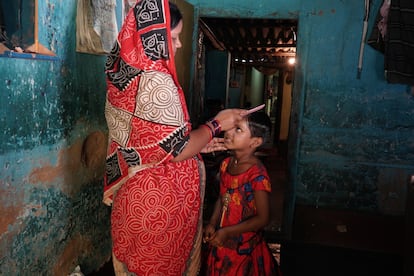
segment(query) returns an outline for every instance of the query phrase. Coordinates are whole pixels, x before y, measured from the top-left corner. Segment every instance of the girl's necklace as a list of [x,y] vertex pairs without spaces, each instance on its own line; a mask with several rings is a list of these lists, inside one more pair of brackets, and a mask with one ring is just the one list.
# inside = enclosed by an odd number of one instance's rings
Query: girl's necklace
[[246,161],[247,161],[247,159],[242,161],[239,160],[235,157],[232,158],[233,167],[235,168],[240,164]]
[[236,167],[237,167],[238,163],[238,160],[235,158],[233,158],[233,166]]

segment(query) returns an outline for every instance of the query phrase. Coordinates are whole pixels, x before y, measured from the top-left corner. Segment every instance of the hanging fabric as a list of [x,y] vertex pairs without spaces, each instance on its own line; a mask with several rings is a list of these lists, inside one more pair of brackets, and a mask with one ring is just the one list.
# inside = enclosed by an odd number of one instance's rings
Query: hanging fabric
[[383,53],[384,53],[384,41],[387,30],[387,25],[389,9],[391,4],[391,0],[384,0],[382,5],[377,15],[375,22],[374,27],[372,30],[370,37],[368,39],[367,44],[374,48],[375,49]]
[[102,47],[105,52],[108,53],[110,52],[117,38],[118,30],[116,18],[116,0],[110,0],[112,1],[104,0],[92,0],[93,18],[93,28],[100,38]]
[[392,0],[388,15],[387,28],[385,39],[385,61],[384,65],[386,78],[389,83],[395,83],[406,84],[414,86],[414,0]]
[[384,71],[387,82],[392,83],[407,84],[414,87],[414,1],[410,0],[384,0],[377,17],[375,26],[367,43],[375,49],[384,53]]
[[78,0],[77,3],[76,30],[76,51],[81,52],[95,54],[106,54],[110,52],[116,40],[118,32],[116,17],[116,0]]

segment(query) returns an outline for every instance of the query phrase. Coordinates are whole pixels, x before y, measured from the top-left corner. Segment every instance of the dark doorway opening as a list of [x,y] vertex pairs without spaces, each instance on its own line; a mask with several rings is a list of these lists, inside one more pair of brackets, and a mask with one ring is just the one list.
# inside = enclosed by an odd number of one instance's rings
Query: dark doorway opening
[[[289,168],[288,164],[290,119],[292,104],[292,90],[294,82],[294,64],[290,63],[296,56],[297,20],[287,19],[222,18],[200,17],[199,22],[198,51],[196,60],[195,89],[199,94],[201,110],[199,121],[202,122],[210,112],[208,102],[220,102],[223,108],[246,108],[256,106],[264,103],[266,112],[271,118],[273,125],[270,143],[258,153],[267,167],[272,182],[271,221],[266,230],[269,240],[276,242],[288,238],[290,234],[291,211],[293,206],[289,177]],[[211,178],[210,183],[214,182],[214,173],[221,158],[206,156],[206,163]],[[216,196],[217,190],[211,187],[207,181],[206,214],[209,214],[209,202]]]

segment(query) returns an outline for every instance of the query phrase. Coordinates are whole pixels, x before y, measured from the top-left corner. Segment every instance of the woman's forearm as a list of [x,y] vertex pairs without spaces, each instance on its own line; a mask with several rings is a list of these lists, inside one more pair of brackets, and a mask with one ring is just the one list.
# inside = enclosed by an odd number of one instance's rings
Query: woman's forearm
[[174,162],[185,160],[192,157],[200,152],[203,148],[211,139],[211,134],[209,129],[204,127],[200,127],[190,132],[190,137],[187,144],[181,153],[171,160]]
[[185,147],[181,153],[171,160],[174,162],[182,161],[192,157],[200,152],[208,143],[210,141],[220,133],[220,131],[226,131],[234,127],[238,121],[242,120],[242,115],[247,111],[240,109],[226,109],[219,112],[212,120],[208,121],[203,125],[196,129],[191,131],[190,136],[188,143]]

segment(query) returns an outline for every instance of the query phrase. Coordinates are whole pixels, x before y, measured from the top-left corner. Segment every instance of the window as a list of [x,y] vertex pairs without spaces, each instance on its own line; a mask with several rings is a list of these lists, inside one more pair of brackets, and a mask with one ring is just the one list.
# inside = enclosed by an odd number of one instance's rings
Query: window
[[4,0],[0,0],[0,53],[2,57],[38,58],[42,55],[46,55],[50,57],[56,56],[53,52],[46,47],[39,43],[38,36],[38,1],[28,1],[20,0],[14,1]]

